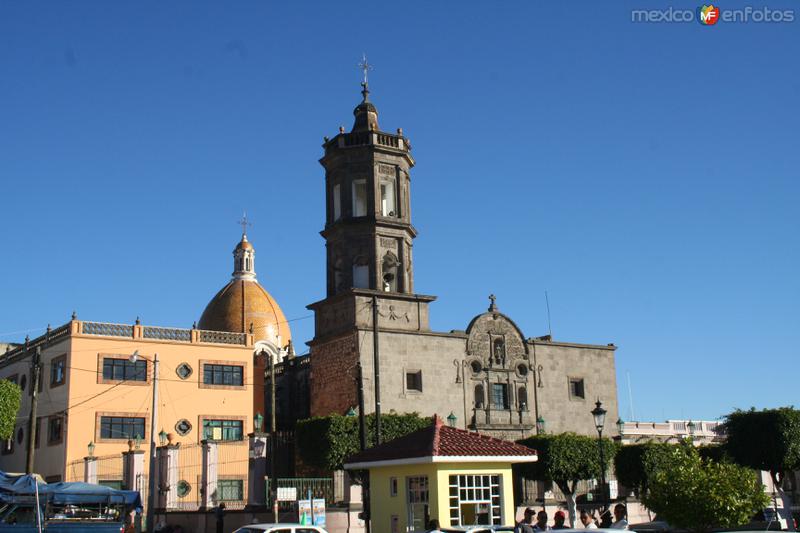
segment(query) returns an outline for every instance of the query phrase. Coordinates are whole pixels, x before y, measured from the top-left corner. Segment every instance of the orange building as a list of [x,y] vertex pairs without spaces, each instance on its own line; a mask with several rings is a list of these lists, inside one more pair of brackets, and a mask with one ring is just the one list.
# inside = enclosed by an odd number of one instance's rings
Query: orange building
[[[150,434],[154,385],[154,359],[159,359],[156,431],[185,450],[198,449],[201,440],[215,440],[226,446],[225,462],[235,466],[227,469],[219,465],[227,500],[246,500],[248,447],[246,435],[254,430],[254,415],[264,413],[264,383],[265,353],[279,361],[290,338],[290,329],[278,304],[256,281],[253,248],[244,235],[234,251],[234,277],[208,304],[197,327],[185,329],[152,326],[81,321],[74,314],[72,320],[40,337],[9,349],[0,356],[0,378],[13,380],[24,390],[14,435],[0,449],[0,471],[24,471],[29,429],[33,360],[40,353],[40,375],[36,424],[34,471],[51,481],[84,479],[84,458],[88,455],[105,460],[96,472],[98,482],[121,486],[123,475],[121,452],[138,448],[147,449],[152,438],[158,444],[162,439]],[[193,472],[181,477],[185,496],[199,480]],[[197,461],[186,455],[185,467],[197,469]],[[148,454],[144,454],[143,472],[148,472]]]

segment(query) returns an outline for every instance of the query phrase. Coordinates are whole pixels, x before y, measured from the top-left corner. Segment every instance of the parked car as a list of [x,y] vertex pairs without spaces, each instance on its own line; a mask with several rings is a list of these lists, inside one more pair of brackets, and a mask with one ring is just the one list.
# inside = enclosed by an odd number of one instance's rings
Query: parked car
[[510,533],[514,531],[514,526],[483,525],[472,525],[468,526],[457,526],[441,528],[439,529],[444,533],[497,533],[501,532],[506,533]]
[[328,533],[324,528],[314,525],[304,525],[297,523],[265,523],[261,524],[251,524],[240,528],[234,531],[234,533]]

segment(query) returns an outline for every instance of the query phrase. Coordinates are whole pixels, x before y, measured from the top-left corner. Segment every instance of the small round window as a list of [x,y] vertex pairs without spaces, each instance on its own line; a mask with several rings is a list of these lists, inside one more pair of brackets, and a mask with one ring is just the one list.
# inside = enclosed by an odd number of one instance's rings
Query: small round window
[[482,366],[481,362],[477,361],[472,361],[470,364],[472,372],[476,374],[481,372],[482,370]]
[[187,496],[191,491],[191,486],[188,482],[184,480],[180,480],[177,485],[177,493],[178,497],[183,498]]
[[24,433],[23,428],[20,427],[17,434],[17,442],[20,444],[22,444],[24,436]]
[[21,390],[24,391],[25,391],[27,383],[27,376],[22,374],[19,385]]
[[193,371],[192,367],[187,363],[181,363],[176,369],[177,375],[182,379],[188,379],[192,375]]
[[519,364],[518,366],[517,364],[517,372],[519,376],[526,376],[528,373],[528,369],[527,365],[523,364]]
[[182,436],[186,435],[191,431],[192,427],[191,423],[187,419],[183,419],[178,421],[175,426],[175,430]]

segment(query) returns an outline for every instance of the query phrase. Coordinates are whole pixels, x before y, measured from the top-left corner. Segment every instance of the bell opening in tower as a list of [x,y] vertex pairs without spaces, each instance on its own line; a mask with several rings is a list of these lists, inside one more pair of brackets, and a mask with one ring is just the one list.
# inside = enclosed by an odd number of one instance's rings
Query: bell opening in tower
[[353,217],[362,217],[367,215],[367,188],[365,179],[353,180],[352,188],[353,186]]
[[396,198],[395,191],[395,186],[394,182],[386,181],[382,181],[380,186],[381,198],[381,215],[384,216],[393,217],[397,216]]

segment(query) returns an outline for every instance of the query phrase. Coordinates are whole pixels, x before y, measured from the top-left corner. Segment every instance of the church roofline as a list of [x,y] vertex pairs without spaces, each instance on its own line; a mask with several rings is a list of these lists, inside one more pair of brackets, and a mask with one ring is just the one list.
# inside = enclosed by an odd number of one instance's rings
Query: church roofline
[[592,349],[599,349],[611,351],[615,351],[617,348],[616,344],[610,343],[605,345],[581,343],[562,341],[545,340],[536,338],[529,338],[524,340],[527,345],[546,346],[553,346],[568,347]]

